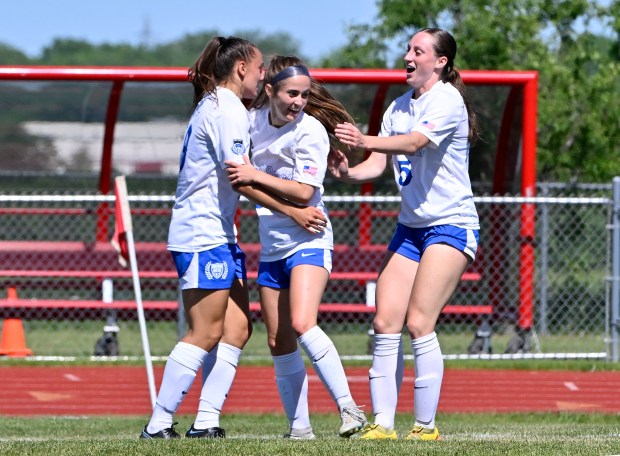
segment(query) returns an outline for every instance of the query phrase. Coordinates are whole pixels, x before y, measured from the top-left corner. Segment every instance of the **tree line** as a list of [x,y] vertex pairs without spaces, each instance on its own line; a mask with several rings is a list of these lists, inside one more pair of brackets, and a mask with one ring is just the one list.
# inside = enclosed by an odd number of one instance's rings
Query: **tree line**
[[[491,0],[484,2],[469,0],[455,2],[451,0],[378,0],[378,15],[371,24],[355,24],[347,28],[349,43],[334,49],[326,49],[324,55],[314,61],[305,59],[311,67],[319,68],[402,68],[405,49],[411,35],[421,27],[438,27],[447,29],[454,35],[459,46],[456,62],[459,69],[478,70],[536,70],[539,75],[539,90],[537,132],[537,180],[577,182],[608,182],[620,172],[620,0]],[[0,42],[0,65],[64,65],[157,66],[189,66],[212,36],[221,34],[216,30],[207,30],[201,33],[187,35],[176,41],[154,46],[119,44],[94,45],[82,40],[56,38],[38,57],[32,58],[13,47]],[[0,84],[0,98],[5,108],[0,113],[0,161],[16,148],[7,146],[7,136],[15,137],[15,123],[33,115],[32,109],[46,111],[45,100],[29,109],[19,98],[14,88]],[[291,32],[264,33],[259,30],[242,30],[235,33],[256,43],[266,56],[274,53],[302,55]],[[474,178],[489,178],[484,173],[491,168],[494,127],[483,126],[483,138],[488,142],[472,149],[472,169]],[[354,88],[340,87],[335,94],[362,124],[367,120],[369,102],[366,94]],[[473,91],[473,106],[482,117],[492,120],[501,117],[493,94]],[[22,147],[31,147],[34,155],[38,150],[34,140],[21,138]],[[150,113],[163,103],[155,96]],[[67,112],[60,101],[59,110]]]

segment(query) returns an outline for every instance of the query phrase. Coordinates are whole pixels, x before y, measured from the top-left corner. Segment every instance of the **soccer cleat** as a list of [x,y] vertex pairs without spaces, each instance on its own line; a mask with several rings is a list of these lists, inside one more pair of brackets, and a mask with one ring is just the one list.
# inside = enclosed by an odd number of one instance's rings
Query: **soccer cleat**
[[365,426],[368,424],[367,420],[363,411],[358,407],[343,407],[340,413],[342,424],[339,430],[339,435],[344,438],[347,438],[361,430]]
[[358,437],[356,438],[369,440],[376,439],[387,439],[394,440],[398,438],[395,430],[389,430],[379,425],[375,424],[368,424],[362,428]]
[[147,430],[147,426],[145,426],[140,436],[141,439],[173,439],[180,438],[180,436],[175,430],[173,426],[177,424],[176,422],[170,427],[162,430],[155,433],[149,433]]
[[189,438],[225,438],[225,432],[223,428],[217,427],[212,427],[204,429],[195,429],[192,423],[192,425],[185,435],[185,436]]
[[441,439],[437,426],[432,429],[417,425],[414,425],[412,431],[406,436],[406,440],[419,440],[428,441],[437,440],[441,440]]
[[284,435],[284,439],[301,440],[311,440],[316,438],[312,430],[312,426],[307,428],[299,429],[291,429],[290,432]]

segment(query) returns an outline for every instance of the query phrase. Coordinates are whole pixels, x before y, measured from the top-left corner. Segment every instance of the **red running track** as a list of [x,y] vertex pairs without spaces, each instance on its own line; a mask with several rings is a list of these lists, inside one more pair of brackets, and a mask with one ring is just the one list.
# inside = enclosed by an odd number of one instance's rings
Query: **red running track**
[[[620,395],[618,391],[620,372],[591,372],[445,369],[439,412],[546,412],[562,411],[620,413]],[[133,415],[148,415],[151,409],[145,367],[24,367],[2,366],[0,370],[0,415],[24,416],[29,415],[69,415],[73,416],[122,414]],[[240,366],[222,413],[283,413],[276,389],[272,367]],[[311,412],[335,412],[335,406],[314,372],[309,368],[309,399]],[[368,368],[346,368],[353,396],[358,404],[366,404],[367,411],[371,409],[368,381]],[[413,409],[413,383],[412,370],[407,370],[401,391],[398,411],[411,413]],[[195,414],[200,390],[196,383],[179,409],[179,413]],[[155,367],[156,384],[159,388],[163,367]]]

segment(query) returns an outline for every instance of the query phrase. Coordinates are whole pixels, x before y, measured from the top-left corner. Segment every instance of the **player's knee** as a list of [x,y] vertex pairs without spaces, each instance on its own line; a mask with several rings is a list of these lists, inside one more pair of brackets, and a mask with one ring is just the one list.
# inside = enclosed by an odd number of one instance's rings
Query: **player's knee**
[[292,319],[292,327],[297,337],[298,337],[305,333],[317,325],[316,321],[309,321],[299,318],[301,319]]
[[253,329],[252,323],[248,322],[248,325],[236,329],[232,331],[227,328],[225,331],[221,341],[239,348],[243,349],[246,344],[252,335]]
[[408,321],[406,325],[408,331],[412,339],[412,340],[420,338],[432,333],[435,329],[435,321],[425,321],[421,319],[417,319],[413,321]]
[[399,333],[402,329],[402,322],[400,327],[398,327],[391,321],[384,319],[379,316],[375,316],[373,323],[373,327],[376,334],[386,334]]
[[235,332],[234,337],[236,344],[232,344],[238,346],[243,346],[249,340],[251,336],[253,331],[253,327],[252,323],[248,320],[247,325],[240,326]]
[[189,343],[198,347],[206,351],[210,351],[218,344],[222,337],[222,333],[212,334],[206,334],[194,331],[187,334],[182,340],[184,342]]
[[267,342],[270,352],[274,356],[278,356],[287,354],[295,352],[297,349],[297,339],[292,332],[285,332],[287,333],[268,334],[267,338]]

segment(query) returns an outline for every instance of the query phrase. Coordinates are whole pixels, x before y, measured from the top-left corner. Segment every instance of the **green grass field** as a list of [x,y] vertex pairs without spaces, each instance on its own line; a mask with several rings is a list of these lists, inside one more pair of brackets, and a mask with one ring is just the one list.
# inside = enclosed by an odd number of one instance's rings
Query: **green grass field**
[[[287,431],[286,420],[283,415],[224,415],[220,423],[226,429],[228,438],[220,440],[195,440],[183,438],[175,441],[144,441],[137,438],[141,429],[147,421],[148,417],[72,417],[28,418],[0,417],[0,452],[3,456],[16,455],[148,455],[169,454],[195,456],[200,454],[219,455],[345,455],[472,455],[620,455],[620,418],[614,415],[546,413],[542,414],[510,414],[504,415],[458,414],[440,415],[437,420],[444,438],[439,442],[379,441],[344,440],[336,436],[339,420],[336,414],[311,416],[317,439],[312,441],[289,441],[282,438],[282,434]],[[398,415],[396,425],[400,437],[407,433],[411,424],[411,416]],[[177,430],[183,433],[192,423],[193,416],[179,416]]]

